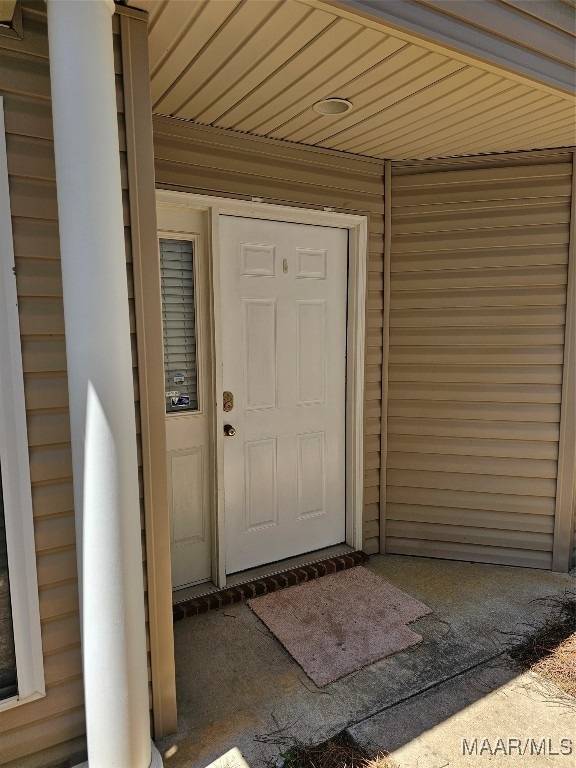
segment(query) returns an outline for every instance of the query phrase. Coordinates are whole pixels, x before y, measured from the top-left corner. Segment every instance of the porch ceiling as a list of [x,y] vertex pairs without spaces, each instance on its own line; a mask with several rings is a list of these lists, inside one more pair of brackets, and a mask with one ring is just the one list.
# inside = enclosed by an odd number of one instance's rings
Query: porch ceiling
[[[437,157],[568,146],[575,143],[575,101],[569,94],[447,49],[320,0],[187,0],[183,2],[159,2],[155,0],[131,0],[132,5],[150,12],[149,40],[153,112],[238,131],[381,158],[397,159]],[[333,95],[351,100],[355,109],[341,116],[321,116],[311,109],[314,102]]]

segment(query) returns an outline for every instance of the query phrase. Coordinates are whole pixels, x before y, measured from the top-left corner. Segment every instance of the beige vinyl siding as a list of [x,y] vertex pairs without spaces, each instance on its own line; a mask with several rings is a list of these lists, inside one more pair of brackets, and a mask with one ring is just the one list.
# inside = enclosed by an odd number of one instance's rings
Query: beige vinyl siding
[[[24,757],[82,736],[85,730],[82,688],[74,514],[63,307],[60,262],[45,3],[28,1],[24,3],[24,40],[0,37],[0,91],[4,97],[8,162],[23,361],[42,632],[47,695],[37,701],[0,713],[0,764],[12,761],[24,766]],[[121,69],[119,26],[115,18],[115,47],[123,187],[127,189]],[[132,271],[129,247],[127,270],[132,315]],[[125,205],[126,242],[129,246],[129,211]]]
[[551,568],[552,558],[564,342],[572,167],[570,154],[540,153],[511,159],[494,157],[398,164],[394,168],[391,193],[392,223],[386,532],[386,552]]
[[[573,539],[572,565],[576,565],[576,502],[575,504],[574,513],[573,511],[575,521]],[[576,497],[576,492],[575,495]]]
[[191,124],[164,117],[154,117],[157,185],[163,188],[244,198],[256,197],[282,204],[332,208],[344,212],[369,213],[369,247],[366,355],[364,549],[371,553],[378,551],[379,523],[379,492],[383,292],[383,163],[374,159],[355,157],[342,153],[294,145]]
[[572,551],[572,566],[576,565],[576,490],[574,493],[575,502],[574,500],[574,507],[573,511],[574,519],[573,542],[572,541],[573,546]]

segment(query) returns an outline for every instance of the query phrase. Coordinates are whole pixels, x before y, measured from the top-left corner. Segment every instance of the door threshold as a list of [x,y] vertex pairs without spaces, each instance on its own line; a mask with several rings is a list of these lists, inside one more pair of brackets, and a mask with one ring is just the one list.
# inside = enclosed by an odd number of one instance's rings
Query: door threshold
[[212,594],[231,587],[239,586],[258,579],[264,578],[295,568],[316,563],[324,559],[345,554],[350,554],[355,550],[347,544],[339,544],[281,560],[229,575],[225,587],[219,588],[210,580],[173,590],[173,605],[180,604],[188,600]]
[[210,583],[184,589],[174,593],[173,618],[175,622],[185,618],[217,609],[257,596],[272,592],[326,575],[357,566],[367,561],[368,557],[364,552],[352,548],[347,545],[338,545],[241,572],[231,576],[226,587],[220,589]]

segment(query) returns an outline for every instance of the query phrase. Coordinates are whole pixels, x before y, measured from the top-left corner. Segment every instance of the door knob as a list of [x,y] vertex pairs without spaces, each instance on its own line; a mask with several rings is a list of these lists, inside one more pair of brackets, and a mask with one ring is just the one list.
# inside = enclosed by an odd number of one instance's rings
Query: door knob
[[235,435],[236,434],[236,430],[233,426],[229,424],[225,424],[224,427],[224,432],[225,436],[231,437]]

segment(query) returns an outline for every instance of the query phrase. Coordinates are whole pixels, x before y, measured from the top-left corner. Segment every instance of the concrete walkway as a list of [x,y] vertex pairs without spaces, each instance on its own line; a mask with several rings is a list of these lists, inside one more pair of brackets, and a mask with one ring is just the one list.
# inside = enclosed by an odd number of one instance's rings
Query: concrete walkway
[[363,747],[372,753],[384,748],[391,753],[391,759],[397,768],[469,768],[481,766],[509,766],[513,768],[573,768],[576,763],[576,699],[569,703],[561,693],[532,674],[519,675],[511,666],[500,659],[479,666],[385,710],[348,729],[349,734]]
[[[434,613],[410,625],[423,636],[423,642],[415,648],[393,655],[319,690],[245,604],[182,621],[175,624],[179,721],[177,734],[158,743],[167,768],[202,768],[231,749],[238,748],[252,768],[270,765],[282,751],[296,742],[318,743],[348,727],[353,736],[368,747],[390,749],[401,768],[432,768],[480,766],[574,766],[576,737],[571,756],[548,754],[562,749],[561,739],[576,733],[576,708],[562,703],[528,676],[518,677],[503,652],[515,634],[522,634],[545,619],[551,608],[544,599],[576,591],[576,577],[535,570],[395,556],[371,557],[368,568],[433,608]],[[503,754],[500,737],[507,752],[516,750],[516,742],[508,743],[508,737],[535,739],[534,758],[526,764],[526,756]],[[463,754],[462,739],[466,739],[465,749],[479,754]],[[541,738],[551,740],[541,747]]]

